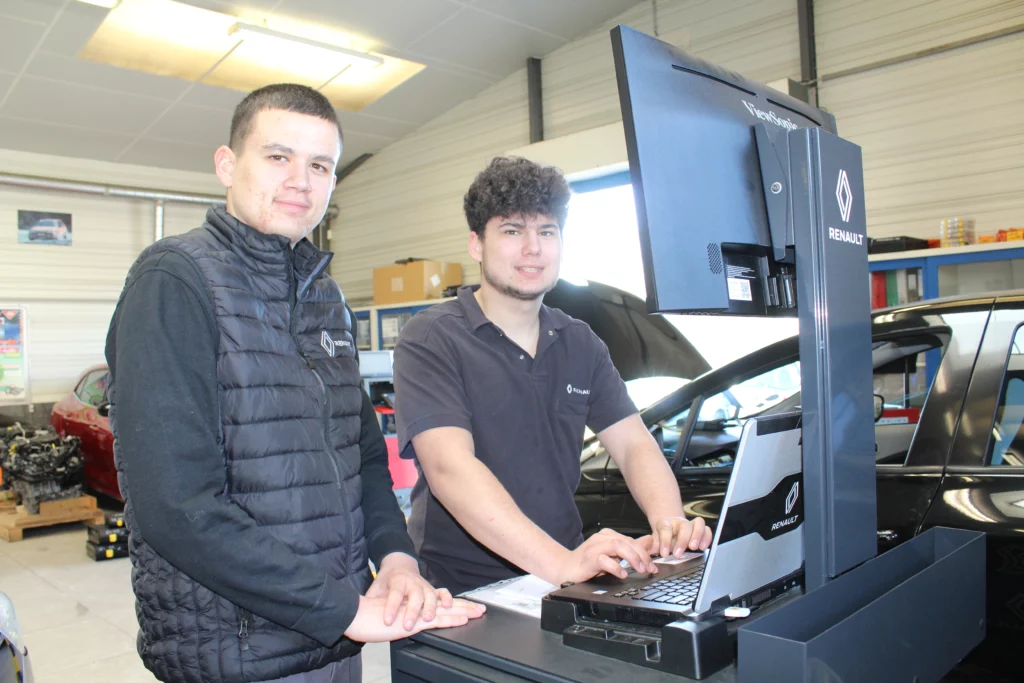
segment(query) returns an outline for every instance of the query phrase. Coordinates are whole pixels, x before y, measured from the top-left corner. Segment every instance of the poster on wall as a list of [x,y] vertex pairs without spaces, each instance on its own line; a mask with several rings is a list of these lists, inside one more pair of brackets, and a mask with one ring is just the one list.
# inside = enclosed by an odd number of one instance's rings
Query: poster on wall
[[70,246],[72,242],[72,214],[36,211],[18,210],[18,243]]
[[29,392],[26,338],[27,315],[25,307],[0,305],[0,404],[21,404],[29,402]]

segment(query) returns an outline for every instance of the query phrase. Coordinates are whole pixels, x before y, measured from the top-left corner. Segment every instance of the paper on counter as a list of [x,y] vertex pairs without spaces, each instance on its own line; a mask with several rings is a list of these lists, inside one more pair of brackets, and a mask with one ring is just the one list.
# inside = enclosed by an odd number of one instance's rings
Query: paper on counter
[[703,552],[686,552],[679,558],[672,557],[668,558],[656,557],[652,558],[653,562],[657,564],[672,565],[676,565],[690,560],[700,558],[706,554]]
[[475,601],[504,608],[528,616],[539,619],[541,615],[541,599],[557,587],[533,575],[527,575],[499,582],[465,593],[460,596]]

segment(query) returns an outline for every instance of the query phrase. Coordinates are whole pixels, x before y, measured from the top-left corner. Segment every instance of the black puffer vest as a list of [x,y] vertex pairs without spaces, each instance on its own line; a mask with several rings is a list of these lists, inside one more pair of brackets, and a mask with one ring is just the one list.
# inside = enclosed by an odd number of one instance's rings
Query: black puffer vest
[[[184,235],[164,239],[143,252],[136,264],[157,252],[173,250],[193,257],[206,280],[219,328],[218,373],[221,446],[225,464],[225,495],[296,553],[317,558],[332,577],[347,581],[362,594],[370,583],[362,517],[359,448],[361,391],[350,318],[339,286],[324,273],[331,257],[304,240],[291,250],[287,238],[259,233],[218,208],[209,211],[205,225]],[[176,683],[264,681],[315,669],[358,652],[359,645],[345,639],[328,649],[313,639],[245,611],[186,576],[153,551],[137,533],[131,533],[133,581],[140,629],[138,648],[145,663],[161,680]],[[122,494],[126,491],[121,455],[115,442],[115,455]],[[116,382],[114,383],[112,421],[116,435]],[[126,506],[129,527],[134,526],[130,499]]]

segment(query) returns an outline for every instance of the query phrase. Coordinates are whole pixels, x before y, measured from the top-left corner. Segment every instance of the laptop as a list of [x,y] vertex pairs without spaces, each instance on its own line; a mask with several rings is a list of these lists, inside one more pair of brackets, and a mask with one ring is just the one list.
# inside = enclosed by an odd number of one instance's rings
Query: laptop
[[732,472],[711,547],[699,556],[666,562],[655,557],[659,574],[631,572],[624,580],[607,574],[549,593],[549,599],[576,603],[581,617],[655,626],[662,626],[679,618],[694,617],[731,606],[756,607],[802,582],[804,558],[801,435],[801,412],[751,418],[743,425]]

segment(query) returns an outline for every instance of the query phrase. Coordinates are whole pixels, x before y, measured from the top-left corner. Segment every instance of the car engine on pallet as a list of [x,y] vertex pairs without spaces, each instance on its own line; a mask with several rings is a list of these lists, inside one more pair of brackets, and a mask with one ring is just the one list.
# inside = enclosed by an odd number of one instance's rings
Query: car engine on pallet
[[26,428],[16,423],[0,433],[4,448],[0,456],[0,465],[3,471],[3,483],[18,494],[26,511],[32,514],[38,513],[41,502],[81,497],[83,463],[78,438],[71,436],[63,438],[49,428]]

